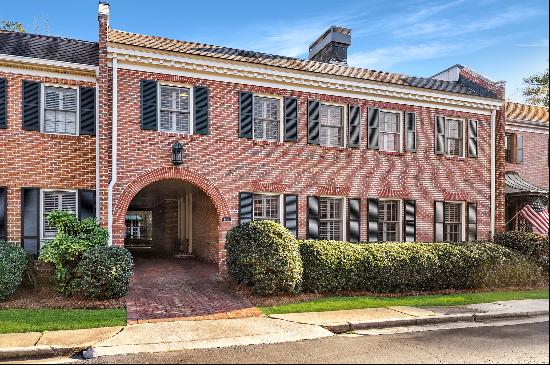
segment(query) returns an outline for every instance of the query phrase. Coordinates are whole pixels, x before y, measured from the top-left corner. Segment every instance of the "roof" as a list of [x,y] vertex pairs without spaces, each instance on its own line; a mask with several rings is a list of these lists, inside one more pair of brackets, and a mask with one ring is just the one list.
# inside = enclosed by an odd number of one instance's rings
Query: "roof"
[[108,36],[109,42],[119,44],[180,53],[201,56],[265,65],[301,71],[318,73],[393,84],[470,95],[481,96],[477,92],[458,82],[439,80],[421,77],[413,77],[401,74],[385,72],[361,68],[288,57],[238,49],[170,39],[162,37],[137,34],[111,29]]
[[524,120],[542,122],[549,123],[549,110],[547,107],[525,104],[510,102],[506,102],[506,120]]
[[98,65],[99,48],[97,42],[93,42],[50,36],[7,31],[0,31],[0,54],[34,58],[65,62],[88,65]]
[[548,194],[548,189],[544,189],[530,183],[526,181],[516,172],[506,172],[505,177],[505,194]]

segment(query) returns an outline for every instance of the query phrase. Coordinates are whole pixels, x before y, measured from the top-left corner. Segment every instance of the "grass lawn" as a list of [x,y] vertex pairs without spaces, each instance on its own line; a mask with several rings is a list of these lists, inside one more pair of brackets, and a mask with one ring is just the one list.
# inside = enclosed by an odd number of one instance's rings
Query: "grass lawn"
[[549,299],[549,294],[548,290],[531,290],[529,291],[505,291],[472,293],[441,295],[431,295],[400,297],[384,297],[368,296],[346,297],[332,297],[270,307],[264,307],[260,308],[265,315],[276,314],[314,312],[370,308],[394,306],[414,306],[418,307],[435,306],[448,306],[495,302],[497,301],[527,299]]
[[80,309],[6,309],[0,311],[0,333],[40,332],[48,330],[65,330],[91,328],[118,326],[124,326],[126,323],[126,311],[123,309],[102,309],[98,310]]

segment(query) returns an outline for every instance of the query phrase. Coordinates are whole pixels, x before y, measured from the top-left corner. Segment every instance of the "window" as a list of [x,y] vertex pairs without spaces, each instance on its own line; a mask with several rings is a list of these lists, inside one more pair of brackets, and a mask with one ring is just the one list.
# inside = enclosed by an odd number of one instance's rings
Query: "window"
[[253,131],[253,135],[254,139],[260,140],[279,141],[280,99],[266,97],[254,96],[254,108]]
[[445,130],[446,138],[446,154],[454,156],[463,156],[463,120],[451,119],[447,118],[446,121],[447,124]]
[[343,203],[342,199],[336,198],[325,198],[321,197],[319,202],[320,204],[320,217],[319,238],[322,240],[343,240],[343,216],[342,211],[343,207]]
[[77,133],[77,89],[73,88],[46,86],[44,88],[44,99],[43,128],[43,132],[48,133],[52,133],[76,135]]
[[460,242],[462,234],[462,203],[449,203],[445,202],[444,205],[444,228],[443,232],[444,236],[444,241],[449,242]]
[[380,150],[384,151],[397,152],[400,150],[400,121],[399,114],[394,112],[388,112],[380,111],[379,122],[379,146]]
[[399,241],[399,226],[400,208],[399,201],[395,200],[381,200],[378,204],[379,214],[378,237],[378,241],[387,242],[392,242]]
[[280,197],[277,195],[272,195],[254,194],[253,209],[253,220],[272,220],[278,222],[280,221],[279,216],[279,201]]
[[55,237],[56,233],[55,227],[51,227],[48,223],[47,217],[49,213],[55,210],[61,210],[76,214],[77,214],[77,197],[75,191],[43,191],[42,200],[42,213],[43,217],[42,232],[42,238],[47,239],[51,239]]
[[505,156],[506,162],[512,163],[516,162],[514,160],[514,156],[515,134],[511,133],[506,133],[505,142]]
[[190,119],[190,88],[172,86],[160,85],[160,118],[159,129],[162,131],[184,133],[192,134]]
[[342,106],[338,106],[321,104],[320,109],[320,125],[319,144],[326,146],[343,146],[344,113],[344,109]]

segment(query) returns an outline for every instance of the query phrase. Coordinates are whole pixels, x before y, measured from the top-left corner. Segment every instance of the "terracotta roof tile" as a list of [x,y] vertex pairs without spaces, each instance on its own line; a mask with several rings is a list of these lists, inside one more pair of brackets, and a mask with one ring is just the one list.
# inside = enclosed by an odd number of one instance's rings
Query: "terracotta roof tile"
[[549,123],[549,109],[546,107],[525,104],[510,102],[506,102],[506,119],[511,120],[523,120],[543,122]]

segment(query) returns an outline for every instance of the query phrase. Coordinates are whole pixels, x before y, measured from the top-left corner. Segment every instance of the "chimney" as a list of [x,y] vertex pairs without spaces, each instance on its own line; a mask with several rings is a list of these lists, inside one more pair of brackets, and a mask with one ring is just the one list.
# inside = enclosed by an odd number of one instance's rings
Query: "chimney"
[[98,12],[98,17],[100,21],[104,21],[108,26],[110,7],[110,5],[108,1],[99,1]]
[[309,58],[310,60],[334,64],[347,65],[347,49],[351,43],[351,29],[335,26],[331,26],[325,33],[314,42],[311,45],[309,49]]

